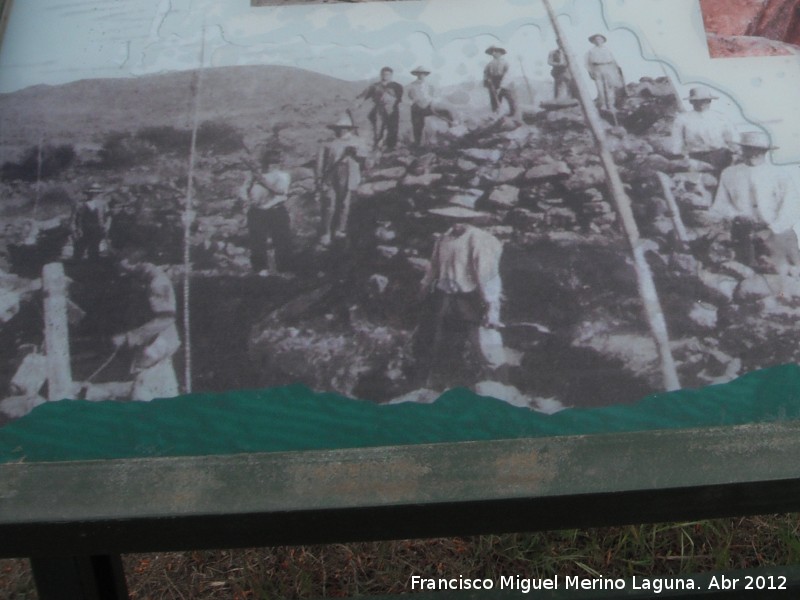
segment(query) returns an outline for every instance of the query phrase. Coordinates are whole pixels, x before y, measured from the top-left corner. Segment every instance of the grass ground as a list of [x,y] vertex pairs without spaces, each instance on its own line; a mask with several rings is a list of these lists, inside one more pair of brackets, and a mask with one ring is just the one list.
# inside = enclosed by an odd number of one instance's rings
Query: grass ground
[[[502,575],[537,577],[573,575],[618,577],[671,575],[800,563],[800,513],[744,518],[524,534],[388,542],[173,553],[126,555],[124,559],[132,600],[234,599],[313,598],[409,592],[411,575],[479,577],[497,579]],[[0,560],[0,600],[36,599],[28,562],[24,560]]]

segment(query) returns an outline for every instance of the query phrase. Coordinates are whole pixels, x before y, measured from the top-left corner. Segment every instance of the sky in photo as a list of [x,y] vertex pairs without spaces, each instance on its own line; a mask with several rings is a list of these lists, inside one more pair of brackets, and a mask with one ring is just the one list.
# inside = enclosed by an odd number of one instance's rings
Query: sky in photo
[[[431,81],[442,87],[480,79],[488,45],[501,44],[507,49],[514,76],[535,82],[548,81],[547,52],[556,46],[555,37],[540,0],[493,0],[488,10],[485,0],[438,0],[279,7],[251,7],[249,0],[35,0],[15,3],[0,55],[0,92],[10,92],[36,84],[58,84],[95,77],[133,77],[208,66],[273,64],[295,66],[348,80],[374,79],[380,66],[391,65],[402,84],[411,80],[410,70],[421,64],[432,70]],[[800,128],[783,126],[795,118],[790,99],[800,79],[800,63],[796,57],[709,59],[699,9],[693,0],[552,0],[576,53],[582,58],[589,46],[588,35],[604,33],[628,80],[669,75],[684,97],[694,84],[712,85],[722,96],[716,107],[731,116],[741,128],[754,128],[748,121],[762,123],[781,147],[777,157],[785,162],[800,160]]]

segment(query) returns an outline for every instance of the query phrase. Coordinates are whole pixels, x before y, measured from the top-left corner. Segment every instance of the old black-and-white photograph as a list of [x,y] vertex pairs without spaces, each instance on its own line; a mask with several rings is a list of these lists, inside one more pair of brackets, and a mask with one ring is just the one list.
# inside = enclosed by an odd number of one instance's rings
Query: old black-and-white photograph
[[446,389],[461,387],[541,412],[635,402],[655,392],[728,382],[751,370],[798,361],[795,325],[800,309],[800,251],[795,230],[800,222],[796,167],[774,164],[770,131],[746,117],[736,96],[712,81],[683,80],[670,61],[642,56],[646,43],[632,29],[609,26],[603,1],[499,3],[490,19],[466,1],[457,15],[450,0],[283,7],[173,0],[130,2],[44,0],[14,6],[0,61],[0,425],[23,416],[41,403],[63,399],[146,401],[187,393],[255,389],[296,383],[378,403],[432,402]]

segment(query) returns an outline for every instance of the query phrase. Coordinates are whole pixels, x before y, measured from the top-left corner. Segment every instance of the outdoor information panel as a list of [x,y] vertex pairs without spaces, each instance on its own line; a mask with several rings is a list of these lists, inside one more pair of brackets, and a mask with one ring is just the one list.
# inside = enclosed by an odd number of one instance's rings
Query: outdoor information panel
[[[234,404],[241,410],[233,436],[335,439],[338,445],[382,442],[427,441],[724,424],[797,417],[797,321],[800,314],[800,132],[794,99],[800,79],[798,8],[794,1],[600,0],[412,0],[319,5],[175,0],[41,0],[12,6],[0,54],[0,419],[3,459],[30,455],[20,446],[28,419],[44,418],[47,443],[57,443],[67,410],[103,417],[107,435],[120,440],[159,414],[169,414],[170,427],[191,426],[206,443]],[[289,388],[242,397],[243,391],[294,385]]]

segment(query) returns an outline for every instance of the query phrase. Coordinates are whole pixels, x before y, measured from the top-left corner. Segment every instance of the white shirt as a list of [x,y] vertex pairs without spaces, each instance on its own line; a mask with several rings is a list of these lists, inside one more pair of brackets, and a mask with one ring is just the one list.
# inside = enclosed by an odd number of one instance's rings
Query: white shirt
[[745,164],[738,164],[725,169],[722,174],[714,202],[709,210],[709,214],[718,218],[730,219],[736,217],[742,217],[768,225],[774,233],[782,233],[792,228],[800,222],[800,195],[793,181],[785,170],[768,163],[752,166]]
[[407,94],[413,105],[423,108],[427,108],[433,103],[434,95],[434,87],[426,81],[420,80],[415,80],[407,86]]
[[728,119],[718,112],[709,110],[701,111],[692,110],[678,114],[673,124],[671,144],[671,149],[674,154],[687,154],[710,151],[729,147],[738,140],[738,136],[733,126]]
[[499,303],[502,287],[499,271],[499,264],[503,246],[499,240],[491,234],[473,226],[465,225],[465,231],[459,236],[452,228],[442,235],[435,244],[430,266],[422,282],[423,287],[428,287],[435,283],[438,289],[447,293],[467,293],[479,290],[484,301],[490,305]]
[[249,199],[252,206],[263,208],[268,206],[273,201],[287,196],[291,183],[291,177],[289,173],[281,170],[272,170],[262,174],[263,181],[270,187],[265,188],[258,178],[254,177],[248,193]]

